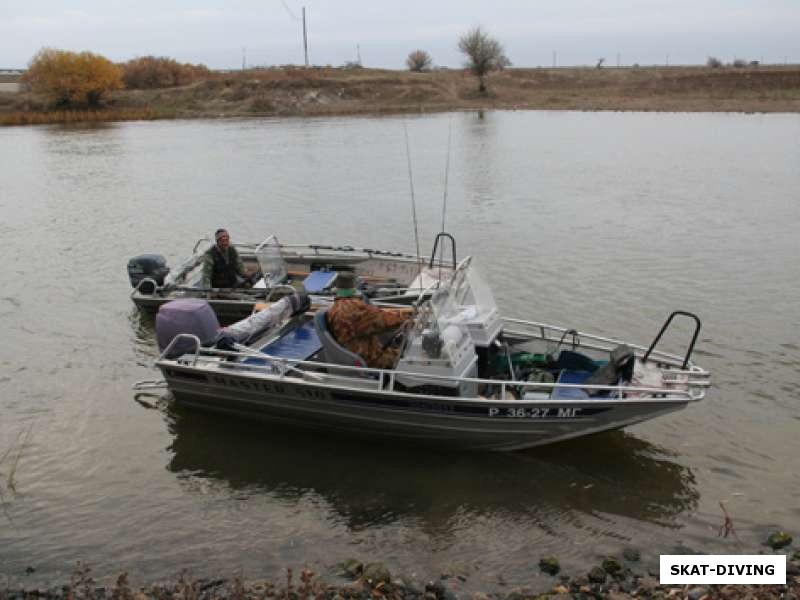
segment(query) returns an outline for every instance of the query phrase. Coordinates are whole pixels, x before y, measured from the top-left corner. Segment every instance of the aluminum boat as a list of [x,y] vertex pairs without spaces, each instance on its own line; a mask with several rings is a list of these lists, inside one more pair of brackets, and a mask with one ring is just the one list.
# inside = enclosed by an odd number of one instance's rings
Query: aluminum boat
[[[500,316],[490,289],[466,257],[446,283],[436,286],[428,300],[419,299],[408,310],[412,315],[402,335],[400,360],[394,369],[369,369],[362,358],[339,345],[328,330],[326,299],[315,298],[316,309],[291,316],[281,305],[273,324],[247,343],[221,349],[189,331],[175,335],[156,362],[175,401],[188,407],[286,423],[297,426],[476,450],[517,450],[628,426],[679,410],[704,398],[710,383],[710,373],[690,360],[701,325],[696,315],[681,311],[671,314],[649,347],[631,344],[558,326]],[[676,317],[687,320],[695,328],[684,357],[663,352],[655,348]]]
[[[233,288],[203,288],[202,283],[203,255],[213,243],[204,237],[195,244],[191,256],[174,271],[170,271],[162,255],[146,254],[129,259],[128,272],[132,287],[131,298],[139,309],[155,313],[164,303],[180,298],[202,298],[208,301],[220,319],[229,322],[247,317],[258,304],[274,300],[298,290],[321,295],[332,294],[336,271],[351,270],[357,275],[361,292],[371,297],[394,303],[410,303],[417,299],[418,293],[440,279],[446,279],[455,267],[455,240],[445,232],[437,236],[430,258],[407,253],[342,245],[304,244],[281,244],[274,234],[259,244],[234,244],[244,264],[247,278],[253,282],[252,286]],[[447,241],[453,255],[445,261],[443,257]]]

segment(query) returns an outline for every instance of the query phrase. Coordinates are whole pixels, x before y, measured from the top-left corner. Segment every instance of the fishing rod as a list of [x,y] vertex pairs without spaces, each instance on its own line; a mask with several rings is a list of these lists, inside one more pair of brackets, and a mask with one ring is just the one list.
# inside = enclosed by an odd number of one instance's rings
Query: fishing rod
[[416,212],[415,197],[411,161],[407,123],[404,120],[404,129],[406,149],[408,170],[413,219],[418,271],[420,285],[420,289],[422,289],[422,262],[421,258],[418,231],[418,225]]
[[[449,175],[450,157],[452,133],[452,115],[450,115],[448,129],[448,138],[446,158],[444,187],[443,194],[442,219],[441,232],[445,233],[445,223]],[[442,275],[442,264],[444,257],[444,244],[442,247],[442,255],[439,261],[439,281],[441,281]]]

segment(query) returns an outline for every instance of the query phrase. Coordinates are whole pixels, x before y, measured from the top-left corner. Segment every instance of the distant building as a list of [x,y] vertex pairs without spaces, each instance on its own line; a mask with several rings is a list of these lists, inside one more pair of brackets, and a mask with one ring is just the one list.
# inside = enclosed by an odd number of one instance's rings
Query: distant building
[[22,70],[6,69],[0,69],[0,92],[9,92],[14,93],[20,91],[20,87],[19,80],[23,72]]

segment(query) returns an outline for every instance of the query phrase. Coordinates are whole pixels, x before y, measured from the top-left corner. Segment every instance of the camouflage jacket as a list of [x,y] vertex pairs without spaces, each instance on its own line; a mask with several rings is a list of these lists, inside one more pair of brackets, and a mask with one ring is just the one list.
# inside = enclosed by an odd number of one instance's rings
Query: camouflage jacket
[[333,305],[327,312],[328,325],[333,335],[340,344],[363,358],[369,367],[390,369],[394,367],[398,357],[398,349],[393,347],[385,347],[380,335],[398,329],[409,317],[398,310],[383,310],[365,303],[362,299],[355,297],[341,297],[336,299]]

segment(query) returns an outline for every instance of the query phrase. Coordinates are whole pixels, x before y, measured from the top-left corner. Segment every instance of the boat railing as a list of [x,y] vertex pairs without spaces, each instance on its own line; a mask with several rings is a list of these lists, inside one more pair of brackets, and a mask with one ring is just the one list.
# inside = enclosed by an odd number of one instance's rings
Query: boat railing
[[[309,253],[315,256],[325,257],[334,254],[351,255],[355,254],[370,258],[374,257],[381,258],[399,258],[423,264],[428,264],[428,258],[405,252],[357,247],[346,245],[339,246],[320,244],[291,244],[279,243],[278,245],[281,251],[300,254]],[[254,253],[260,244],[248,243],[235,243],[236,248],[247,253]],[[434,261],[434,266],[451,269],[452,265],[441,259]]]
[[192,251],[192,255],[198,254],[197,253],[198,249],[203,242],[210,244],[212,243],[210,239],[206,237],[201,237],[195,244]]
[[[132,290],[130,296],[132,299],[136,294],[149,295],[155,295],[156,292],[160,287],[155,280],[149,277],[145,277],[140,280]],[[148,282],[153,288],[146,288],[150,291],[143,290],[142,287],[145,282]]]
[[[648,353],[648,347],[567,328],[538,322],[506,317],[502,317],[503,322],[509,326],[503,329],[509,335],[566,345],[606,352],[621,344],[625,344],[632,348],[636,355],[643,358]],[[650,358],[657,359],[672,366],[680,366],[684,371],[694,373],[705,372],[701,369],[688,363],[684,365],[684,357],[661,351],[650,349]]]
[[[601,392],[608,394],[605,398],[592,397],[593,400],[645,400],[662,401],[666,399],[686,402],[700,400],[706,395],[703,386],[690,385],[688,381],[675,380],[668,382],[664,388],[623,385],[572,384],[552,382],[536,382],[463,377],[352,366],[274,356],[246,347],[231,351],[203,347],[199,338],[192,334],[180,334],[174,338],[157,359],[156,364],[169,360],[179,364],[195,367],[208,366],[232,371],[247,372],[283,379],[293,373],[302,377],[304,381],[329,387],[349,387],[374,390],[387,393],[397,392],[395,388],[398,376],[414,377],[433,385],[438,383],[446,387],[454,387],[462,385],[489,386],[497,390],[497,397],[482,398],[488,400],[505,402],[534,401],[552,401],[548,394],[555,389],[568,389]],[[193,341],[194,351],[188,351],[178,358],[167,359],[176,344],[186,340]],[[331,375],[319,369],[330,370],[338,373],[352,373],[352,377],[336,376],[336,385],[329,383]],[[547,397],[524,398],[524,391],[548,392]],[[564,402],[577,401],[582,399],[560,398]],[[244,361],[249,358],[258,358],[260,362]],[[523,399],[515,395],[521,392]]]
[[659,332],[647,350],[643,358],[646,361],[653,352],[656,346],[676,316],[684,316],[693,320],[695,324],[695,328],[685,356],[682,365],[682,369],[686,369],[688,364],[701,328],[701,321],[695,314],[684,311],[674,311],[666,320]]

